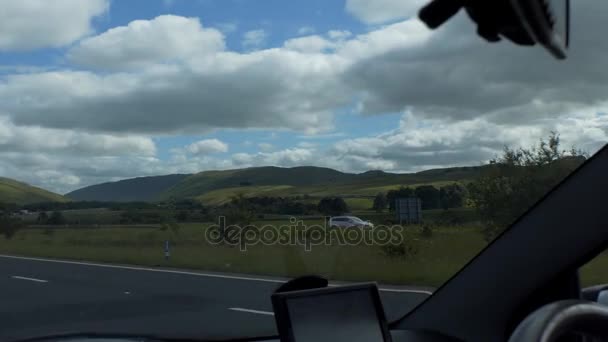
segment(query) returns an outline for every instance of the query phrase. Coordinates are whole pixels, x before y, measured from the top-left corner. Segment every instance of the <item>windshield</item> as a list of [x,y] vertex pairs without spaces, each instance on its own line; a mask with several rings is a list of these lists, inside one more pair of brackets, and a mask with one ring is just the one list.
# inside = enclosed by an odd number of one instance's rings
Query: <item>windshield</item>
[[317,274],[336,284],[377,281],[389,321],[401,318],[457,272],[506,227],[607,141],[605,53],[608,49],[602,30],[608,2],[577,1],[573,6],[573,29],[568,60],[558,62],[539,47],[517,47],[506,41],[488,44],[475,34],[476,28],[464,11],[439,30],[431,31],[415,17],[424,1],[380,0],[302,1],[196,1],[24,0],[2,2],[0,14],[0,295],[0,340],[67,330],[168,335],[179,334],[216,339],[276,334],[270,295],[284,280],[303,275]]

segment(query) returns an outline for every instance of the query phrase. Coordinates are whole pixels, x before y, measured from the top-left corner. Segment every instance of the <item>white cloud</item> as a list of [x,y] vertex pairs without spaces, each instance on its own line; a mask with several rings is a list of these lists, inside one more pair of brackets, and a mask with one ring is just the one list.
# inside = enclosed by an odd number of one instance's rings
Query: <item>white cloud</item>
[[429,0],[346,0],[346,11],[359,19],[365,23],[370,24],[378,24],[396,20],[414,17],[422,6],[426,4]]
[[275,146],[269,143],[259,143],[258,145],[259,149],[263,152],[267,152],[272,151],[275,147]]
[[256,29],[258,30],[253,30],[245,32],[243,36],[242,44],[244,48],[249,49],[255,49],[259,48],[265,44],[268,35],[266,31],[262,29]]
[[304,53],[319,53],[331,48],[336,47],[334,43],[319,36],[307,36],[305,37],[296,38],[288,40],[284,43],[284,47],[289,50],[292,50]]
[[608,102],[598,106],[582,107],[572,112],[563,113],[550,120],[532,119],[526,124],[513,125],[506,123],[496,123],[482,117],[458,121],[447,119],[425,119],[423,114],[415,115],[410,112],[404,114],[398,128],[372,137],[348,139],[337,142],[320,158],[326,166],[335,167],[342,170],[365,171],[372,169],[401,172],[413,172],[433,168],[452,166],[471,166],[478,165],[500,154],[504,146],[519,147],[529,147],[534,145],[542,138],[547,138],[552,130],[560,133],[563,148],[568,149],[572,146],[594,153],[608,141],[608,115],[597,115],[600,110],[608,109]]
[[192,57],[208,56],[223,50],[225,47],[223,34],[219,30],[208,28],[203,28],[198,18],[188,18],[172,15],[163,15],[150,20],[138,20],[130,22],[127,26],[115,27],[97,36],[85,39],[68,52],[68,58],[72,61],[81,65],[107,69],[144,68],[159,63],[169,63],[183,60]]
[[43,152],[51,154],[66,154],[82,156],[94,155],[99,156],[153,156],[156,152],[155,144],[151,139],[143,136],[97,134],[61,129],[52,129],[33,126],[17,126],[6,117],[0,116],[0,152]]
[[[333,111],[337,108],[349,105],[353,99],[351,87],[360,85],[344,83],[345,72],[360,59],[366,60],[401,46],[415,47],[427,41],[430,33],[418,22],[399,23],[344,41],[334,40],[335,53],[312,53],[316,48],[314,42],[294,41],[289,42],[307,53],[284,48],[261,50],[244,54],[220,50],[219,32],[212,29],[203,29],[197,19],[169,16],[162,16],[148,21],[136,21],[127,26],[116,28],[85,40],[70,51],[71,58],[85,64],[111,69],[138,68],[104,73],[64,70],[7,75],[0,83],[0,110],[7,113],[19,125],[36,125],[64,129],[70,128],[94,131],[157,134],[199,133],[218,128],[244,128],[289,129],[309,133],[317,133],[333,129]],[[185,32],[190,32],[189,38],[177,38],[171,43],[165,42]],[[190,40],[202,43],[195,46],[185,43]],[[166,65],[169,58],[180,62]],[[173,43],[176,49],[165,49]]]
[[315,28],[311,26],[302,26],[304,27],[300,27],[297,32],[299,36],[300,35],[309,35],[315,33]]
[[227,144],[217,139],[208,139],[204,140],[201,140],[191,144],[187,148],[188,151],[193,154],[205,154],[220,153],[227,152],[229,148]]
[[51,47],[59,47],[67,45],[93,32],[91,22],[94,17],[104,14],[109,7],[109,0],[91,0],[87,1],[77,0],[20,0],[16,1],[2,1],[0,16],[0,51],[6,51],[15,50],[20,51]]
[[235,166],[241,167],[258,166],[264,165],[269,166],[277,166],[290,167],[304,165],[310,165],[313,160],[314,154],[313,150],[301,148],[292,148],[274,152],[260,152],[256,154],[237,153],[232,156],[232,160]]
[[343,40],[348,38],[352,36],[352,34],[350,31],[344,30],[332,30],[327,33],[327,34],[330,39],[335,40]]

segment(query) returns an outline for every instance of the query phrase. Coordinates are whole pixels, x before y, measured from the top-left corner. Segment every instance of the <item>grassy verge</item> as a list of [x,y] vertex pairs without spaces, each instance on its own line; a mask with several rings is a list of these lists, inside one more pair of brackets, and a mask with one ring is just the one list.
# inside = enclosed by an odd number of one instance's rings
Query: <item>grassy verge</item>
[[[314,246],[309,253],[302,246],[262,245],[250,246],[247,251],[240,251],[237,247],[212,245],[205,240],[205,231],[208,226],[199,224],[185,224],[177,233],[156,228],[133,228],[127,227],[86,229],[57,229],[52,233],[43,229],[28,229],[20,231],[10,240],[0,239],[0,253],[32,256],[61,258],[152,266],[167,266],[216,271],[283,276],[291,277],[306,274],[320,274],[332,279],[356,281],[375,280],[383,283],[434,286],[439,285],[452,275],[485,245],[476,228],[437,228],[431,238],[423,238],[418,227],[408,228],[404,234],[409,244],[415,247],[416,254],[397,257],[387,257],[378,246],[344,246],[332,245]],[[172,241],[172,254],[169,262],[164,261],[163,244],[166,239]],[[274,226],[289,222],[273,222]],[[306,223],[320,223],[320,220]]]
[[[431,237],[423,237],[419,227],[408,227],[404,234],[408,245],[413,247],[416,253],[390,258],[377,246],[344,246],[332,245],[314,246],[309,253],[302,246],[262,245],[251,246],[244,252],[235,247],[213,245],[206,241],[205,234],[208,224],[184,224],[177,233],[169,230],[163,231],[156,227],[117,226],[97,228],[57,229],[52,232],[46,229],[26,229],[19,231],[10,241],[0,237],[0,253],[8,254],[154,266],[164,266],[215,271],[292,277],[305,274],[320,274],[334,280],[361,281],[375,280],[387,284],[434,286],[442,284],[485,246],[478,228],[453,227],[435,227]],[[581,269],[581,277],[584,286],[608,282],[608,253],[603,253]],[[173,246],[170,261],[164,261],[163,245],[165,240],[170,240]],[[287,225],[288,221],[267,221],[256,224]],[[307,224],[320,224],[321,220],[309,220]]]

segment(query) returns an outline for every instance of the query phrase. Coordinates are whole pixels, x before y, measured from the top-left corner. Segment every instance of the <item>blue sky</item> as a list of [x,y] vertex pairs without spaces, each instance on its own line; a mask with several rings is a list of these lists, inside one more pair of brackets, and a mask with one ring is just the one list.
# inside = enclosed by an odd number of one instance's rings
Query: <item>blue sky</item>
[[[566,146],[576,145],[592,153],[607,140],[608,116],[595,114],[607,111],[606,83],[600,50],[608,48],[600,32],[579,27],[574,32],[572,54],[566,62],[555,62],[541,48],[515,48],[506,42],[490,45],[478,39],[468,18],[462,13],[438,31],[429,31],[415,16],[424,0],[318,0],[296,1],[262,0],[23,0],[6,3],[0,15],[0,176],[15,178],[62,193],[92,184],[139,176],[270,165],[286,167],[316,165],[353,173],[379,169],[390,172],[414,172],[431,168],[480,164],[498,154],[504,146],[530,146],[551,131],[559,131]],[[576,12],[585,18],[579,25],[602,25],[601,11],[583,4]]]

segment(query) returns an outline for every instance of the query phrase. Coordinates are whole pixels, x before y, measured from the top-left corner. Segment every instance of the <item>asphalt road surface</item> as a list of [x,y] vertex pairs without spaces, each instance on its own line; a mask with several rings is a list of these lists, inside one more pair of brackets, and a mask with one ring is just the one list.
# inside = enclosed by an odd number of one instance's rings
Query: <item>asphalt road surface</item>
[[[275,335],[275,326],[270,300],[271,293],[284,280],[276,278],[151,268],[4,256],[0,256],[0,341],[10,341],[35,336],[76,332],[109,332],[123,334],[141,334],[185,338],[218,339]],[[421,289],[401,287],[381,287],[381,294],[387,317],[393,319],[400,317],[427,297],[429,293]]]

